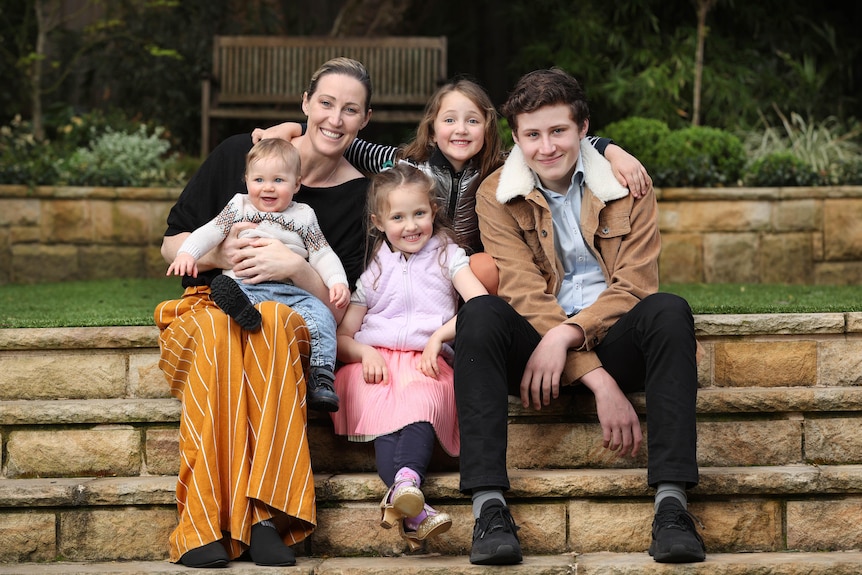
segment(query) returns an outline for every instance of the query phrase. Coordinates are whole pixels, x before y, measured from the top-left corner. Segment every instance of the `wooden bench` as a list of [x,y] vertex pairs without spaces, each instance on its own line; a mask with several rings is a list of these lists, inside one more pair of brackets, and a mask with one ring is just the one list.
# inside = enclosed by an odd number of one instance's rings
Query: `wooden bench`
[[212,120],[216,118],[245,119],[257,120],[259,124],[265,121],[305,120],[300,105],[302,96],[313,73],[327,60],[341,55],[363,62],[369,72],[373,89],[372,99],[373,121],[386,122],[418,122],[428,99],[447,76],[447,37],[324,37],[214,36],[212,73],[202,81],[201,152],[203,158],[209,151]]

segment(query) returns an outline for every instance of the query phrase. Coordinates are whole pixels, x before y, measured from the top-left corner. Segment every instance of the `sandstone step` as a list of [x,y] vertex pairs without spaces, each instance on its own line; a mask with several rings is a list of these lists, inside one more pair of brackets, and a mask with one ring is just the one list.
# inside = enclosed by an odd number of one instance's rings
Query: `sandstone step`
[[[695,316],[696,333],[705,355],[699,366],[700,387],[813,387],[862,385],[862,313],[822,313],[814,314],[703,315]],[[129,327],[32,329],[0,329],[0,400],[140,397],[145,398],[168,397],[168,388],[158,368],[158,331],[154,326]]]
[[[862,552],[821,552],[817,553],[764,553],[708,554],[706,562],[681,566],[656,564],[646,553],[629,554],[607,553],[574,555],[526,556],[522,565],[504,567],[471,565],[466,556],[444,557],[429,555],[385,558],[299,558],[296,566],[261,568],[245,562],[232,562],[228,572],[238,575],[249,575],[263,573],[279,575],[496,575],[504,573],[508,575],[654,575],[670,573],[705,575],[858,575],[862,564]],[[0,573],[7,575],[171,575],[190,572],[188,568],[163,561],[144,562],[75,563],[65,562],[46,564],[0,564]],[[223,575],[225,569],[195,569],[194,573],[200,575]]]
[[[701,483],[691,494],[691,510],[703,521],[710,560],[685,573],[781,573],[862,572],[856,550],[862,549],[862,437],[858,432],[862,409],[862,313],[749,316],[697,316],[696,329],[705,356],[699,365],[698,427]],[[157,330],[151,327],[42,330],[0,330],[0,442],[3,456],[0,486],[0,560],[22,564],[0,564],[0,573],[62,558],[74,561],[143,560],[142,568],[181,569],[165,562],[167,536],[176,523],[177,428],[180,410],[158,368]],[[632,460],[617,459],[601,448],[593,403],[589,395],[572,394],[539,413],[509,402],[511,491],[508,495],[529,560],[515,569],[525,573],[667,573],[646,556],[652,512],[651,493],[645,484],[645,453]],[[394,530],[380,530],[377,504],[383,492],[369,444],[353,444],[333,435],[327,417],[311,414],[309,428],[318,498],[318,530],[297,549],[304,572],[334,573],[446,571],[486,572],[466,562],[473,523],[468,502],[458,491],[457,460],[437,455],[425,490],[431,503],[453,514],[454,527],[427,547],[430,557],[399,559],[405,548]],[[316,557],[368,556],[358,567],[346,560]],[[631,396],[638,413],[646,412],[642,393]],[[133,564],[92,564],[105,572]],[[73,572],[91,567],[90,563],[62,564]],[[778,558],[761,566],[759,559],[774,555]],[[853,563],[858,571],[841,571]]]
[[[58,557],[73,560],[143,560],[166,559],[166,539],[175,525],[174,477],[140,477],[130,478],[6,480],[0,483],[0,561],[50,561]],[[704,525],[702,534],[710,552],[837,551],[862,549],[862,466],[794,466],[702,469],[701,484],[691,492],[690,509]],[[642,552],[648,547],[653,508],[644,470],[511,470],[512,490],[507,496],[526,554],[614,552]],[[296,552],[304,556],[398,556],[406,550],[396,531],[380,529],[378,502],[385,489],[375,474],[317,474],[318,529]],[[431,504],[453,515],[453,528],[426,545],[428,551],[445,555],[462,555],[469,551],[473,522],[469,500],[458,492],[458,473],[437,473],[430,475],[424,489]]]
[[[126,475],[172,475],[178,473],[178,440],[179,402],[171,398],[143,399],[121,399],[0,401],[0,445],[4,445],[2,478]],[[702,388],[698,398],[698,458],[701,466],[780,465],[796,463],[812,463],[829,465],[862,463],[862,435],[857,433],[862,417],[862,387],[788,388]],[[620,458],[602,448],[594,403],[589,395],[567,395],[540,412],[523,408],[515,398],[510,401],[509,466],[529,469],[596,468],[638,468],[646,465],[646,448],[635,458]],[[356,444],[334,435],[328,417],[318,414],[310,414],[309,438],[316,472],[370,471],[374,469],[373,449],[369,443]],[[436,450],[433,468],[440,470],[457,470],[457,461]],[[646,410],[643,394],[631,395],[637,411],[643,415]]]

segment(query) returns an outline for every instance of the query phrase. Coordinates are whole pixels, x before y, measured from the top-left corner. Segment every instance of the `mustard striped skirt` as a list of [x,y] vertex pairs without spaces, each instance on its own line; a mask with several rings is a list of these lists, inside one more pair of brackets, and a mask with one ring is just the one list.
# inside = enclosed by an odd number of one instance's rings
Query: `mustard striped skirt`
[[222,539],[232,560],[249,547],[251,525],[267,518],[276,522],[288,546],[300,542],[312,532],[316,524],[315,492],[306,431],[306,389],[303,371],[309,352],[309,336],[302,318],[289,307],[272,301],[259,304],[263,324],[258,332],[245,332],[211,301],[207,287],[189,287],[181,299],[161,302],[153,314],[160,333],[160,365],[171,387],[171,393],[183,402],[180,426],[180,468],[176,495],[180,522],[170,537],[170,560],[175,563],[187,551]]

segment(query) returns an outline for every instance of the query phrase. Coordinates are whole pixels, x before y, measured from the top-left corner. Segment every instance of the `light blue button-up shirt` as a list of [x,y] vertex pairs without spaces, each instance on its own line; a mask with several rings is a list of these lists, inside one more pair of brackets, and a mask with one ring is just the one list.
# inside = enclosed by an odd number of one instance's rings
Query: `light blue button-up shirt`
[[584,186],[584,172],[580,156],[569,188],[566,194],[560,194],[543,187],[536,176],[536,186],[546,199],[550,208],[554,229],[555,248],[557,256],[563,264],[564,276],[557,297],[558,302],[567,315],[571,316],[593,303],[607,286],[603,274],[596,258],[583,239],[579,225]]

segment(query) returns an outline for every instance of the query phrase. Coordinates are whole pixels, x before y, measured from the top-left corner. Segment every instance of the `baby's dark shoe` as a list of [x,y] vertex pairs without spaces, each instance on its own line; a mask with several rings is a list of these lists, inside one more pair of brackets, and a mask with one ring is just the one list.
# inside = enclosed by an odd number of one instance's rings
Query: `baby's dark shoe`
[[333,412],[337,412],[339,408],[339,399],[334,389],[334,373],[329,369],[325,367],[311,367],[309,375],[307,378],[307,402],[309,408],[318,411]]
[[244,329],[250,331],[257,331],[260,327],[262,318],[260,313],[253,305],[248,297],[242,290],[235,280],[225,275],[218,275],[212,281],[210,286],[212,299],[220,309],[230,316]]

